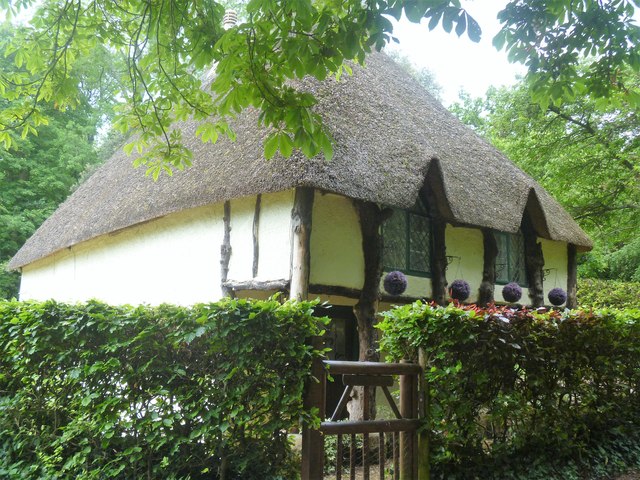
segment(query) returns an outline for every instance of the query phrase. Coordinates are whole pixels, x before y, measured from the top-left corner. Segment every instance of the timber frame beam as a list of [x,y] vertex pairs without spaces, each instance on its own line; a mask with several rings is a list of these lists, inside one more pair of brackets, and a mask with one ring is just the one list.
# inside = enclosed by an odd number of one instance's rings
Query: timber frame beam
[[314,189],[307,187],[298,187],[295,191],[291,225],[292,233],[290,298],[300,300],[306,300],[308,296],[310,269],[310,243],[312,224],[312,215],[314,199]]
[[482,306],[486,306],[494,302],[494,295],[496,279],[496,260],[498,253],[497,243],[494,235],[492,231],[488,229],[482,229],[484,253],[483,254],[483,271],[481,284],[479,290],[478,304]]
[[544,264],[544,258],[541,244],[537,240],[537,235],[528,213],[525,211],[521,226],[524,242],[526,273],[528,278],[529,288],[529,295],[531,302],[533,308],[544,306],[543,272]]
[[224,228],[223,241],[221,247],[221,255],[220,259],[221,269],[221,289],[223,296],[229,296],[233,298],[233,290],[225,285],[228,279],[229,267],[232,252],[230,238],[231,226],[230,227],[231,220],[231,212],[230,201],[224,201],[224,211],[223,222]]
[[577,308],[577,247],[573,244],[568,244],[567,249],[567,294],[566,307],[572,309]]

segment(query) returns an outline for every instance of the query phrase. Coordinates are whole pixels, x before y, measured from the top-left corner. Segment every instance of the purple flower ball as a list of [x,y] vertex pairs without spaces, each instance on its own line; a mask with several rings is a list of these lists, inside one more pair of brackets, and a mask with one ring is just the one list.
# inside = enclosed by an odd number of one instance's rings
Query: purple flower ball
[[566,302],[567,298],[567,294],[562,288],[556,287],[549,291],[548,298],[551,304],[555,306],[559,306]]
[[384,279],[383,283],[385,291],[391,295],[400,295],[406,290],[408,283],[406,276],[402,272],[398,271],[392,271],[387,274]]
[[469,297],[471,292],[469,283],[464,280],[459,279],[452,282],[449,289],[451,298],[462,302]]
[[516,282],[512,282],[505,285],[502,290],[502,295],[505,301],[510,302],[517,302],[522,296],[522,289]]

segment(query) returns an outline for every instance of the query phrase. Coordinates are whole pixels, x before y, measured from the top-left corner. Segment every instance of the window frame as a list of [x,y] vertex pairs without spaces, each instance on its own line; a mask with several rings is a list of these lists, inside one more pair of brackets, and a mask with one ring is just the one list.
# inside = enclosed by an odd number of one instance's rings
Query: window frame
[[[385,256],[384,247],[382,254],[383,271],[387,272],[397,270],[414,277],[431,278],[433,273],[432,271],[433,257],[433,237],[432,218],[427,212],[427,208],[421,198],[419,198],[416,206],[410,209],[393,209],[393,215],[403,215],[405,235],[403,250],[404,263],[407,268],[385,264]],[[429,250],[428,255],[429,271],[418,270],[410,268],[411,262],[411,222],[412,216],[416,216],[426,220],[428,225]],[[385,241],[386,229],[386,221],[382,226],[382,232],[383,242]]]
[[[513,240],[515,236],[522,245],[522,281],[517,282],[521,287],[528,288],[529,284],[524,238],[522,233],[520,230],[516,233],[512,233],[499,231],[493,231],[496,241],[496,245],[498,248],[498,253],[495,260],[495,285],[505,285],[514,281],[512,280],[516,267],[509,261],[512,257]],[[499,278],[498,273],[498,262],[500,254],[500,238],[506,239],[502,244],[506,244],[506,262],[505,267],[507,271],[506,280]]]

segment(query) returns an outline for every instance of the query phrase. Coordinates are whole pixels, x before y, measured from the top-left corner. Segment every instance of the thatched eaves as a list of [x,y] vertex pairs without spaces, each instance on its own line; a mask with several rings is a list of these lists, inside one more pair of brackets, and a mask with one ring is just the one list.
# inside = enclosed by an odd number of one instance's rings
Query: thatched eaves
[[178,125],[194,155],[194,166],[171,177],[163,176],[156,183],[131,166],[133,159],[120,151],[69,197],[26,243],[10,262],[9,267],[16,269],[60,250],[90,239],[173,213],[234,198],[307,186],[393,207],[408,208],[414,204],[428,172],[438,171],[447,203],[448,220],[453,223],[511,232],[518,231],[525,208],[537,218],[533,219],[540,236],[589,248],[593,244],[570,216],[545,190],[492,146],[460,122],[393,61],[381,54],[370,55],[366,69],[355,67],[353,76],[319,82],[312,80],[304,82],[304,87],[315,94],[319,101],[317,107],[335,140],[334,160],[327,162],[320,157],[309,160],[296,153],[290,160],[278,157],[266,162],[262,152],[266,132],[258,128],[256,112],[246,111],[233,125],[239,137],[235,143],[222,138],[216,145],[204,144],[193,135],[197,126],[193,121]]

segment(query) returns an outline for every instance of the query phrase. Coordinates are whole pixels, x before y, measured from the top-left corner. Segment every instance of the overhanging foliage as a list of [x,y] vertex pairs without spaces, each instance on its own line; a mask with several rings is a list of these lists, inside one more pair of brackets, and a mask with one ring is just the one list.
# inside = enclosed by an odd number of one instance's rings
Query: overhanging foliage
[[[348,67],[347,60],[364,61],[366,54],[394,40],[392,17],[399,19],[403,14],[412,22],[428,21],[430,30],[440,26],[445,30],[479,41],[482,28],[457,0],[384,0],[373,2],[350,0],[335,2],[260,0],[240,2],[247,11],[238,25],[226,31],[222,27],[224,6],[214,0],[129,0],[123,4],[109,0],[21,1],[0,0],[0,9],[13,13],[23,7],[39,5],[32,21],[15,40],[0,43],[0,50],[14,62],[18,70],[0,77],[0,96],[26,101],[0,114],[0,142],[11,143],[8,129],[19,129],[29,135],[46,120],[37,103],[51,101],[63,108],[74,106],[77,100],[78,86],[73,77],[75,63],[97,45],[104,45],[126,57],[128,69],[121,93],[128,103],[121,110],[116,124],[124,131],[132,129],[139,134],[128,147],[146,153],[136,161],[145,165],[154,176],[190,165],[192,152],[185,148],[179,130],[171,130],[171,123],[191,117],[204,122],[197,133],[204,141],[215,142],[220,135],[234,136],[230,122],[239,112],[250,106],[260,110],[260,123],[272,130],[263,147],[268,158],[278,151],[287,158],[297,148],[309,157],[322,153],[330,159],[333,147],[318,115],[313,112],[314,96],[291,87],[289,80],[312,76],[320,80],[330,75],[340,76]],[[640,29],[634,22],[635,0],[528,2],[510,0],[498,16],[502,27],[493,44],[506,50],[510,59],[527,65],[537,100],[546,105],[559,103],[587,90],[601,98],[608,98],[613,91],[627,88],[616,80],[618,70],[627,66],[637,71],[640,67],[640,56],[637,50]],[[201,89],[200,73],[215,63],[216,74],[211,83],[214,98]],[[576,68],[581,58],[589,58],[588,73]],[[629,92],[636,105],[640,102],[637,91]]]

